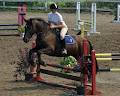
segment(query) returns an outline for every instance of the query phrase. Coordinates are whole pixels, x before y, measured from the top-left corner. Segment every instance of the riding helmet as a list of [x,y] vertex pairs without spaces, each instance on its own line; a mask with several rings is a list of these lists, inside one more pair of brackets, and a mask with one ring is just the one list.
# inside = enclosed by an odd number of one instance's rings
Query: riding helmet
[[58,9],[58,6],[54,3],[53,3],[50,5],[50,9]]

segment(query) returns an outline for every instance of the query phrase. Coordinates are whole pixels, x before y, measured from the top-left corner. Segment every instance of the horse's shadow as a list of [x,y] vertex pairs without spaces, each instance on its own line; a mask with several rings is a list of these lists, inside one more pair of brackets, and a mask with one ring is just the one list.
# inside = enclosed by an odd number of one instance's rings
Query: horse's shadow
[[[18,80],[20,81],[6,81],[9,83],[15,84],[19,85],[12,88],[7,88],[3,89],[6,91],[17,92],[21,93],[19,92],[23,93],[28,91],[31,92],[29,91],[40,90],[46,90],[51,89],[56,90],[56,88],[59,90],[63,91],[63,92],[59,94],[58,92],[58,96],[78,96],[73,94],[78,94],[73,90],[70,91],[70,90],[58,87],[55,87],[48,85],[37,82],[29,82],[22,80]],[[26,82],[28,85],[25,85]],[[22,85],[23,83],[23,87]]]
[[[18,87],[14,87],[10,89],[11,88],[7,88],[3,90],[12,91],[19,91],[32,90],[40,89],[41,90],[49,89],[53,88],[54,90],[55,87],[49,85],[43,84],[38,82],[34,82],[30,81],[30,82],[22,80],[18,80],[20,81],[8,81],[6,82],[11,83],[17,85],[18,85]],[[63,88],[58,88],[60,89],[61,89]],[[57,88],[59,87],[56,87]]]
[[20,80],[16,81],[8,81],[6,82],[11,83],[17,85],[18,85],[18,87],[14,87],[10,89],[10,88],[4,90],[11,91],[19,91],[32,90],[41,89],[39,90],[49,89],[50,87],[50,86],[40,83],[36,82],[28,81],[30,82],[23,80]]

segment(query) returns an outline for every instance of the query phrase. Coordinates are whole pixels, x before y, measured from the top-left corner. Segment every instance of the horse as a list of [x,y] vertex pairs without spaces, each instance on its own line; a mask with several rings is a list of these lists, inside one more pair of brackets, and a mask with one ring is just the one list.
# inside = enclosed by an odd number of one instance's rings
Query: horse
[[[51,29],[49,23],[43,19],[41,18],[31,18],[27,20],[25,19],[26,24],[25,27],[25,33],[23,39],[24,42],[27,43],[28,43],[34,34],[36,34],[37,38],[36,39],[36,46],[34,48],[30,49],[29,54],[29,61],[33,67],[34,66],[35,66],[33,61],[34,61],[32,57],[32,53],[37,53],[39,63],[38,64],[40,67],[40,64],[43,65],[46,63],[42,60],[41,59],[41,54],[45,54],[49,56],[61,57],[70,56],[70,55],[76,58],[77,61],[80,61],[80,57],[84,56],[83,55],[83,45],[82,47],[83,42],[82,42],[84,38],[80,37],[80,35],[66,35],[65,38],[65,45],[67,50],[67,54],[62,54],[61,51],[61,47],[59,35],[56,35],[60,32],[58,31],[56,32],[57,28],[55,31]],[[93,50],[93,48],[91,43],[88,39],[87,41],[88,41],[89,54],[91,54],[91,50]]]

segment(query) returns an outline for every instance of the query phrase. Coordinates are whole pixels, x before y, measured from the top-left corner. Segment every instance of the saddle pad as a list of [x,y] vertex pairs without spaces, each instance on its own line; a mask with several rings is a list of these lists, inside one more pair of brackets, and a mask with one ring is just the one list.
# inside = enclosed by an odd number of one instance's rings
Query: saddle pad
[[68,44],[74,44],[75,43],[75,39],[71,36],[69,35],[65,35],[65,43]]

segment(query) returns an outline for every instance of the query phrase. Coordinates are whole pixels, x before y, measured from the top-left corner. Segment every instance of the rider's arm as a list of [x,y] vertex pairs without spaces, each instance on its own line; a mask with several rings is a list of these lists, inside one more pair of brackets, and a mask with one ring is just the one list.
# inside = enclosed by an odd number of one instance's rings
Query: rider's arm
[[61,28],[65,27],[64,23],[62,22],[60,22],[60,23],[56,25],[52,23],[50,23],[50,27],[51,29],[56,28]]

